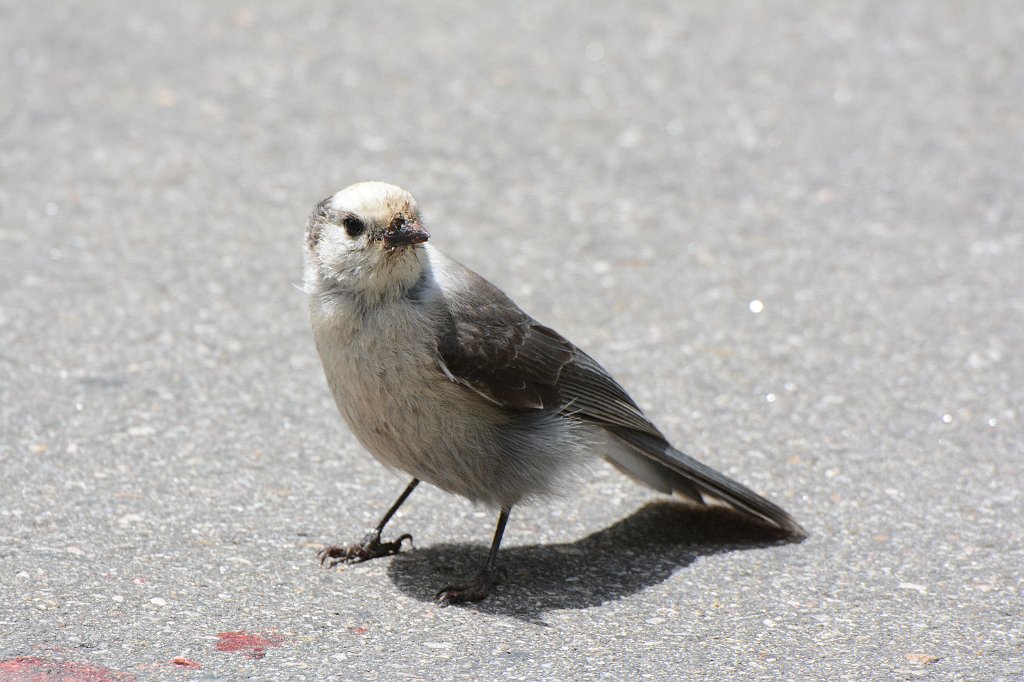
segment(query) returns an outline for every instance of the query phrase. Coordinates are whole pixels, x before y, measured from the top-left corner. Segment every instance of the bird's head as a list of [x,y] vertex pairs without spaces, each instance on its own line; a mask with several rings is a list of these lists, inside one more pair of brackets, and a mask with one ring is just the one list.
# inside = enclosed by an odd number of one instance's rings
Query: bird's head
[[418,281],[424,267],[425,259],[420,245],[430,237],[422,225],[416,201],[410,193],[396,186],[379,182],[363,182],[350,186],[319,202],[308,220],[306,230],[306,288],[310,291],[329,289],[380,298],[401,294]]

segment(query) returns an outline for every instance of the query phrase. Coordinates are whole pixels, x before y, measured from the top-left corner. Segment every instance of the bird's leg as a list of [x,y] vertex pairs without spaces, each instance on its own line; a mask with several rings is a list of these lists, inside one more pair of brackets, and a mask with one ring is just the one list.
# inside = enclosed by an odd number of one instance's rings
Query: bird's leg
[[388,522],[416,487],[419,483],[419,479],[414,478],[395,502],[384,515],[375,528],[367,532],[360,542],[346,546],[327,546],[317,554],[322,567],[326,561],[331,560],[330,568],[340,563],[358,563],[372,559],[396,554],[400,551],[402,542],[408,539],[412,544],[412,536],[408,534],[403,534],[393,541],[381,543],[380,539],[381,533]]
[[507,576],[504,568],[496,566],[497,555],[511,507],[503,507],[500,513],[486,564],[470,583],[462,585],[449,585],[441,589],[436,595],[437,601],[443,606],[450,604],[468,602],[478,602],[487,597],[491,589],[505,580]]

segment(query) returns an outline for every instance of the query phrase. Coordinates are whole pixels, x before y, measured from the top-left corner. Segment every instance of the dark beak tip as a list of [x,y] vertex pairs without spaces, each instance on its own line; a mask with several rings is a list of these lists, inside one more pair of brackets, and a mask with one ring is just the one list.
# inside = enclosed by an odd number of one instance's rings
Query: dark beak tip
[[404,225],[395,231],[385,234],[384,239],[385,244],[389,247],[412,245],[425,242],[430,238],[429,232],[419,223],[410,223]]

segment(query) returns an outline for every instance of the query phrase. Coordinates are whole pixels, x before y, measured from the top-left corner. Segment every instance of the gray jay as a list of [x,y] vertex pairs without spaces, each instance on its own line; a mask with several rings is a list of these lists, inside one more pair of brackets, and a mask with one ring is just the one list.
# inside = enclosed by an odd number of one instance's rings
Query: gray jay
[[568,490],[574,473],[588,460],[601,456],[628,476],[660,492],[678,495],[700,505],[712,498],[794,537],[805,531],[779,506],[674,448],[609,373],[560,334],[530,317],[490,282],[431,246],[414,197],[399,187],[378,182],[364,182],[347,187],[317,204],[306,225],[304,287],[308,294],[312,329],[328,385],[342,417],[363,446],[383,465],[410,474],[412,481],[376,526],[354,545],[325,547],[319,561],[354,563],[397,553],[409,534],[385,543],[380,537],[387,522],[421,481],[500,510],[490,552],[480,573],[468,582],[443,587],[436,595],[440,604],[480,601],[505,575],[495,561],[509,513],[515,504]]

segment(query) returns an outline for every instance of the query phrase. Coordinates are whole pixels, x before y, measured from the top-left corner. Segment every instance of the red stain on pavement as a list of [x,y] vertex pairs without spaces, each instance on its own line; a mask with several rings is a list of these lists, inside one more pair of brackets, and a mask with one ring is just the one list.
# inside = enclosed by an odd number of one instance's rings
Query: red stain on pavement
[[134,675],[113,671],[102,666],[83,663],[54,661],[28,656],[0,661],[0,680],[5,681],[23,680],[33,682],[128,682],[135,679]]
[[177,667],[193,669],[201,669],[202,667],[200,663],[191,660],[183,657],[179,657],[172,659],[171,663]]
[[216,649],[223,652],[239,652],[252,659],[262,659],[266,654],[266,648],[280,646],[284,640],[283,636],[276,634],[261,635],[243,632],[222,632],[217,634],[218,638]]

